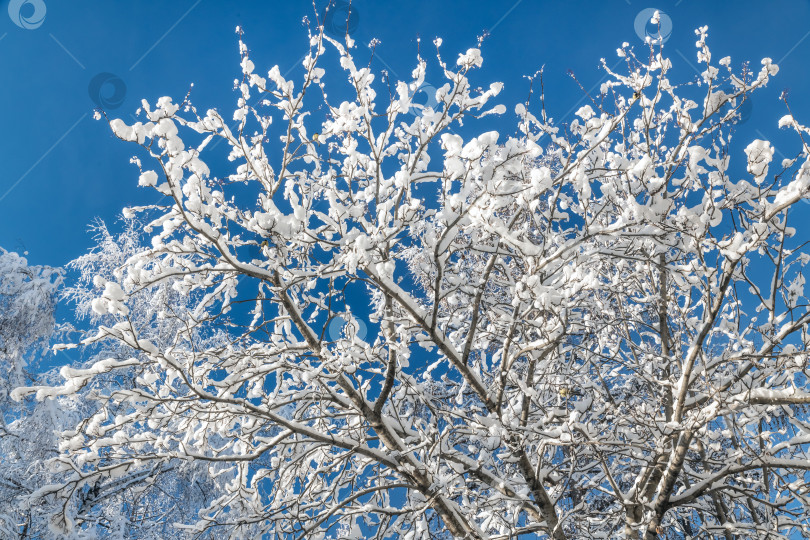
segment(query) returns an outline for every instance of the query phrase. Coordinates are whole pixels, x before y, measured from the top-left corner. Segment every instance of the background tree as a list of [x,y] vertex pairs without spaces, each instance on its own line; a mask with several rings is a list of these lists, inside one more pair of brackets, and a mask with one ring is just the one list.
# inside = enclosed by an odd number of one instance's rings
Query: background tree
[[[377,78],[369,67],[358,67],[351,38],[342,43],[312,32],[301,84],[285,79],[276,67],[260,77],[240,38],[242,76],[234,118],[163,97],[154,108],[144,101],[142,122],[109,121],[115,136],[142,146],[139,183],[164,196],[158,204],[124,210],[146,220],[151,241],[94,282],[100,292],[91,309],[110,320],[84,343],[117,343],[128,354],[105,357],[87,369],[64,369],[65,385],[24,388],[16,395],[69,396],[98,377],[127,373],[132,385],[109,385],[87,396],[99,401],[98,412],[63,437],[61,462],[73,475],[40,493],[65,498],[88,484],[167,464],[201,462],[222,482],[186,530],[244,537],[511,538],[526,532],[554,538],[727,536],[788,537],[807,528],[807,310],[802,271],[808,260],[803,237],[787,224],[810,184],[806,129],[788,114],[778,124],[796,131],[802,142],[791,158],[773,166],[774,147],[759,139],[745,146],[745,170],[735,168],[729,142],[737,109],[778,70],[768,58],[759,70],[733,71],[729,57],[712,64],[705,27],[698,30],[698,61],[706,66],[698,81],[671,83],[662,44],[651,41],[643,58],[622,47],[626,76],[604,67],[610,78],[569,125],[555,126],[540,101],[517,105],[517,135],[475,131],[484,116],[505,114],[505,106],[490,104],[502,87],[475,88],[470,78],[483,61],[478,49],[470,49],[449,66],[435,41],[440,78],[434,108],[420,108],[411,98],[426,80],[427,64],[420,58],[410,83]],[[333,54],[344,71],[332,81],[321,66]],[[185,298],[185,308],[172,309],[166,287]],[[340,336],[327,330],[336,317],[349,321]],[[218,142],[226,144],[228,165],[214,152]],[[160,342],[143,328],[162,328]],[[152,298],[149,310],[133,300]]]
[[[11,389],[41,380],[43,352],[57,329],[54,315],[58,288],[63,280],[62,270],[53,268],[29,265],[24,256],[0,248],[0,461],[0,500],[20,502],[38,488],[38,482],[49,474],[45,462],[56,454],[56,438],[55,429],[60,428],[61,413],[50,400],[23,408],[9,399]],[[37,509],[25,504],[19,506],[5,503],[0,506],[0,535],[10,538],[31,529],[31,523],[36,520]],[[52,378],[49,382],[56,384],[59,380]]]
[[[73,494],[60,497],[47,496],[60,482],[52,482],[34,495],[63,501],[64,505],[51,521],[49,535],[69,533],[76,525],[81,525],[80,529],[111,537],[161,539],[186,537],[185,533],[173,525],[186,519],[208,504],[217,490],[217,480],[209,474],[209,467],[197,462],[150,460],[142,466],[132,466],[127,471],[112,475],[97,471],[82,471],[64,463],[59,468],[65,471],[64,475],[82,472],[82,483],[72,484]],[[111,322],[113,317],[93,311],[93,302],[98,292],[96,284],[101,279],[114,279],[128,259],[139,252],[144,241],[143,225],[134,219],[123,219],[123,231],[114,235],[103,222],[98,221],[90,228],[95,237],[96,248],[67,265],[76,277],[60,293],[65,301],[74,304],[77,321],[89,320],[91,328]],[[183,311],[188,309],[187,298],[172,289],[172,280],[167,280],[159,286],[129,296],[128,303],[132,311],[130,322],[137,327],[142,338],[151,340],[156,346],[169,347],[178,329],[176,320],[163,320],[158,314],[163,310]],[[100,397],[118,391],[137,388],[138,371],[134,369],[119,369],[96,376],[77,390],[80,424],[69,426],[74,436],[80,431],[103,433],[102,419],[118,415],[122,410],[115,402]],[[85,368],[105,359],[125,360],[133,354],[131,347],[121,341],[106,341],[81,347]],[[70,449],[70,442],[63,441],[62,449]],[[88,335],[95,335],[92,328]]]
[[[98,376],[70,396],[60,396],[22,406],[7,399],[11,388],[36,381],[57,384],[61,377],[44,359],[42,353],[52,338],[79,330],[67,324],[56,325],[54,315],[57,298],[76,303],[77,324],[87,317],[94,324],[102,323],[106,318],[92,312],[90,306],[95,294],[92,277],[109,275],[136,250],[143,240],[140,224],[127,219],[123,233],[112,235],[102,221],[93,226],[98,247],[68,265],[68,270],[77,271],[69,286],[63,288],[64,270],[29,266],[26,260],[13,252],[0,255],[0,296],[3,308],[0,317],[4,368],[0,453],[3,457],[0,480],[4,504],[0,517],[0,533],[7,538],[60,538],[77,524],[81,526],[74,534],[83,539],[97,536],[166,539],[186,536],[173,525],[209,502],[215,481],[208,474],[208,468],[195,463],[153,463],[113,479],[103,475],[88,475],[82,485],[74,485],[68,497],[47,496],[50,486],[62,484],[74,471],[61,465],[49,466],[49,461],[62,450],[58,434],[69,430],[90,428],[92,418],[116,412],[93,400],[96,394],[134,386],[130,373],[123,370]],[[182,296],[164,287],[129,299],[142,332],[161,344],[171,327],[145,325],[153,315],[152,305],[185,310]],[[127,356],[126,347],[119,343],[106,343],[81,349],[84,368],[101,358]]]

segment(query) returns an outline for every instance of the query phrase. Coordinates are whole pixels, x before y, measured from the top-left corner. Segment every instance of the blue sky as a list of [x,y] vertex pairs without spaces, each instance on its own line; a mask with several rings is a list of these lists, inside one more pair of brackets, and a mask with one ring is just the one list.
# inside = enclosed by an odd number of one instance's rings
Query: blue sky
[[[301,21],[315,12],[311,0],[234,2],[209,0],[136,1],[82,0],[2,0],[0,12],[0,142],[0,248],[29,252],[29,262],[61,266],[87,250],[93,244],[86,227],[97,216],[112,224],[123,206],[154,202],[154,193],[137,187],[137,171],[128,161],[137,149],[113,138],[107,125],[91,118],[100,94],[108,102],[108,112],[130,122],[143,97],[152,102],[166,94],[179,100],[194,82],[193,102],[201,109],[233,110],[232,80],[239,75],[236,25],[241,25],[259,73],[277,64],[283,72],[297,67],[306,47],[306,31]],[[512,106],[527,97],[526,76],[545,66],[546,107],[553,118],[563,122],[580,105],[584,95],[567,73],[571,69],[589,90],[605,76],[598,68],[601,56],[616,64],[615,49],[624,41],[643,47],[635,19],[646,8],[659,8],[672,26],[666,48],[675,65],[672,78],[685,83],[695,76],[695,27],[709,25],[709,43],[716,59],[729,54],[736,65],[748,59],[757,71],[761,57],[769,56],[780,65],[780,72],[765,91],[755,94],[749,120],[737,129],[737,153],[753,138],[775,138],[776,146],[791,137],[777,132],[776,121],[786,112],[777,98],[783,89],[790,89],[792,111],[802,123],[810,123],[810,88],[810,2],[806,0],[737,1],[669,0],[649,4],[648,0],[552,1],[529,0],[497,2],[458,0],[399,2],[355,0],[354,36],[360,44],[379,38],[375,67],[406,79],[414,65],[419,35],[427,58],[433,37],[442,36],[445,59],[476,45],[476,38],[487,29],[490,34],[483,44],[484,65],[480,81],[504,81],[505,88],[498,101],[508,106],[503,131],[513,133]],[[318,10],[327,0],[316,0]]]

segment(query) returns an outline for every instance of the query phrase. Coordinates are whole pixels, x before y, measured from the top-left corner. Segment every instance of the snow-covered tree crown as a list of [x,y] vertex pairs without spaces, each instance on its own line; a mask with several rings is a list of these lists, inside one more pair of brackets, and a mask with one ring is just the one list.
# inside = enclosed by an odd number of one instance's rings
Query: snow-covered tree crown
[[[713,65],[704,27],[697,31],[698,61],[706,67],[695,84],[674,85],[662,44],[650,41],[646,60],[625,46],[626,75],[604,68],[611,78],[568,126],[556,126],[537,102],[517,105],[517,136],[488,132],[468,135],[479,117],[507,112],[496,100],[501,84],[477,90],[471,80],[483,57],[472,48],[450,64],[436,51],[443,82],[430,108],[413,103],[429,66],[420,58],[409,82],[380,80],[370,67],[359,67],[350,38],[343,45],[320,32],[312,34],[302,83],[284,78],[277,66],[261,77],[240,38],[242,76],[234,119],[165,97],[142,107],[143,122],[109,121],[116,136],[144,147],[139,183],[165,197],[158,204],[124,210],[147,220],[151,241],[97,282],[93,310],[110,321],[84,342],[115,340],[129,349],[130,357],[103,359],[88,369],[64,368],[65,386],[22,389],[44,397],[75,393],[100,373],[135,373],[134,385],[93,393],[99,408],[90,421],[64,436],[62,462],[76,474],[39,494],[67,497],[76,486],[182,460],[207,462],[211,475],[226,480],[189,531],[224,530],[237,537],[511,538],[527,532],[557,539],[656,536],[789,534],[807,528],[807,356],[807,308],[802,271],[810,257],[787,216],[807,193],[810,171],[807,146],[776,166],[772,144],[757,139],[745,148],[745,177],[733,170],[728,141],[738,107],[778,71],[767,57],[758,71],[734,71],[727,57]],[[171,321],[172,334],[157,342],[142,333],[147,322],[130,305],[130,298],[167,285],[188,299],[187,308],[149,311],[155,321]],[[323,63],[335,53],[352,97],[332,102]],[[778,123],[802,135],[808,130],[788,115]],[[229,166],[214,158],[217,143],[226,144]],[[350,322],[332,332],[334,320]]]
[[56,327],[53,313],[55,308],[56,292],[63,279],[61,270],[49,267],[29,265],[27,259],[17,253],[0,248],[0,372],[3,383],[0,387],[0,397],[8,397],[8,386],[28,382],[23,375],[29,360],[27,355],[43,348],[47,349],[48,341]]
[[8,398],[14,388],[42,378],[36,375],[43,370],[40,361],[58,327],[54,315],[58,290],[63,278],[62,269],[30,265],[25,256],[0,248],[0,501],[0,537],[9,538],[21,536],[19,524],[26,523],[26,511],[21,511],[18,503],[35,490],[54,448],[54,415],[49,403],[27,404],[23,407]]

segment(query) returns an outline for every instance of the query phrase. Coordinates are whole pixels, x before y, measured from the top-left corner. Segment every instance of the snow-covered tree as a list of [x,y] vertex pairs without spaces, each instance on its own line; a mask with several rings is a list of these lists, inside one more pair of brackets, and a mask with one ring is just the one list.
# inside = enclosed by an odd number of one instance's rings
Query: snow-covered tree
[[56,293],[62,281],[62,270],[49,267],[29,265],[26,258],[14,252],[8,252],[0,247],[0,360],[0,397],[7,398],[10,388],[23,384],[31,380],[29,363],[36,363],[38,357],[37,353],[47,346],[49,340],[56,330],[54,315],[56,300]]
[[[54,487],[63,484],[74,471],[51,460],[60,453],[58,433],[84,425],[96,414],[115,411],[92,399],[93,395],[133,386],[123,370],[97,377],[71,395],[30,403],[24,407],[8,399],[11,388],[32,382],[57,384],[61,377],[42,360],[47,358],[42,353],[52,338],[77,329],[66,324],[56,325],[54,314],[57,297],[76,303],[77,323],[89,316],[92,323],[104,322],[104,317],[91,312],[90,305],[95,294],[92,276],[109,275],[137,249],[143,236],[138,223],[127,219],[125,231],[113,236],[102,222],[93,226],[98,244],[94,250],[69,264],[68,269],[77,271],[79,277],[63,288],[64,275],[61,269],[28,266],[25,259],[14,253],[0,253],[0,296],[3,308],[0,318],[0,336],[3,340],[3,365],[0,436],[0,493],[3,503],[0,513],[0,535],[4,538],[76,538],[67,531],[77,524],[83,525],[80,538],[108,537],[158,539],[185,537],[172,523],[193,514],[210,500],[215,483],[204,466],[197,463],[149,463],[113,480],[103,475],[87,476],[82,486],[73,484],[69,496],[48,496]],[[152,315],[151,304],[185,310],[184,298],[166,287],[130,299],[142,332],[162,345],[162,337],[171,333],[171,329],[160,325],[146,326]],[[126,346],[111,343],[82,348],[80,356],[87,367],[100,358],[127,356]]]
[[24,501],[38,486],[38,482],[48,475],[47,461],[56,454],[56,429],[60,427],[61,412],[57,410],[51,400],[22,406],[10,400],[10,392],[15,388],[41,379],[43,352],[58,329],[54,316],[58,290],[63,278],[61,269],[30,265],[24,256],[0,248],[0,501],[0,536],[11,538],[28,533],[39,513]]
[[[242,79],[235,82],[239,101],[232,117],[164,97],[153,106],[143,101],[142,122],[108,121],[116,137],[141,146],[139,184],[164,196],[160,203],[123,210],[146,221],[147,242],[96,279],[92,310],[105,320],[84,343],[108,343],[116,351],[85,369],[63,369],[63,386],[32,386],[14,395],[69,396],[101,376],[108,382],[92,394],[98,411],[63,436],[58,463],[73,473],[44,491],[57,498],[152,467],[199,462],[218,480],[208,501],[179,525],[184,531],[250,538],[514,538],[523,533],[552,538],[789,537],[808,533],[810,506],[807,353],[806,234],[792,227],[810,187],[810,150],[802,139],[810,130],[788,114],[778,124],[799,134],[792,157],[772,164],[775,148],[761,139],[737,149],[730,141],[738,108],[778,70],[767,57],[760,68],[735,70],[729,57],[713,62],[703,27],[697,31],[697,59],[705,68],[698,81],[670,82],[671,63],[655,40],[638,56],[626,45],[617,51],[627,64],[620,74],[603,65],[610,79],[568,125],[555,125],[540,99],[515,106],[516,126],[482,132],[477,125],[507,122],[498,82],[481,89],[471,80],[484,60],[475,47],[447,63],[436,39],[437,63],[418,60],[410,81],[395,81],[360,64],[363,50],[313,31],[300,80],[286,80],[277,67],[259,76],[240,37]],[[434,69],[435,105],[421,108],[412,98]],[[327,74],[323,66],[336,59],[343,72]],[[347,322],[340,332],[329,331],[336,319]]]
[[[203,463],[165,460],[148,460],[143,465],[133,464],[125,471],[113,477],[102,470],[83,473],[81,483],[69,483],[70,492],[59,491],[63,484],[51,482],[34,494],[35,498],[63,500],[65,505],[49,521],[49,535],[66,534],[78,524],[83,531],[114,538],[136,538],[160,540],[186,537],[174,524],[209,504],[218,482],[209,473],[209,468]],[[96,245],[92,251],[71,262],[67,268],[79,274],[61,293],[63,299],[76,305],[77,322],[88,319],[92,325],[108,323],[114,317],[93,311],[92,305],[97,292],[95,284],[100,279],[114,279],[131,256],[137,254],[143,242],[142,224],[132,219],[124,219],[121,233],[112,234],[104,222],[98,221],[91,228],[95,235]],[[129,296],[128,303],[132,310],[131,323],[138,328],[140,335],[161,347],[168,347],[178,329],[176,320],[162,320],[155,315],[162,310],[184,311],[188,309],[187,297],[171,289],[172,280],[167,280],[159,286]],[[117,391],[134,389],[139,372],[135,369],[120,369],[94,377],[72,395],[79,398],[76,408],[81,421],[78,430],[103,430],[103,427],[90,427],[102,418],[119,414],[121,407],[111,400],[98,397]],[[121,360],[132,356],[133,350],[125,343],[113,341],[92,344],[81,349],[85,367],[92,366],[96,361],[113,358]],[[56,468],[69,475],[74,472],[73,465],[62,461]]]

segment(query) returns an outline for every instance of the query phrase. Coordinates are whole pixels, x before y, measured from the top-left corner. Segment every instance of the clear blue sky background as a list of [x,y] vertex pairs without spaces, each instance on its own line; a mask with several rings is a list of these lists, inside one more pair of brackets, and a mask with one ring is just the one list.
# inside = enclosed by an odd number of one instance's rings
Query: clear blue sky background
[[[297,64],[307,47],[302,18],[315,12],[310,0],[256,1],[175,0],[167,1],[53,0],[2,0],[0,12],[0,163],[0,246],[15,251],[29,250],[29,262],[60,266],[86,251],[92,242],[86,226],[97,215],[112,224],[123,206],[153,202],[155,193],[137,187],[137,172],[128,159],[138,149],[113,138],[106,123],[91,120],[94,104],[87,87],[100,72],[117,76],[122,102],[109,112],[128,121],[144,97],[152,103],[163,94],[180,99],[194,82],[193,101],[201,109],[216,107],[230,113],[235,100],[231,82],[239,75],[236,26],[241,24],[259,73],[278,63],[283,73]],[[475,38],[487,29],[491,34],[484,44],[484,71],[481,81],[499,80],[506,84],[499,101],[508,107],[503,131],[513,133],[512,106],[527,96],[526,76],[545,64],[547,105],[551,115],[561,121],[581,104],[582,93],[567,73],[570,68],[589,90],[605,76],[597,67],[601,57],[616,63],[615,49],[624,41],[644,47],[634,24],[637,14],[647,8],[659,8],[671,22],[672,33],[665,46],[676,67],[673,78],[685,82],[695,76],[695,27],[708,24],[714,59],[729,55],[735,64],[749,59],[757,71],[761,57],[771,56],[782,69],[766,90],[753,99],[750,119],[737,130],[737,153],[753,138],[779,138],[775,122],[786,112],[777,98],[782,89],[790,88],[794,113],[801,122],[810,124],[810,3],[806,0],[737,1],[667,0],[654,4],[644,0],[546,1],[532,0],[494,2],[455,0],[401,2],[354,0],[357,15],[354,37],[362,44],[379,37],[376,67],[407,77],[415,63],[417,35],[423,38],[423,50],[432,48],[429,41],[441,35],[447,60],[477,43]],[[111,81],[100,89],[111,99],[116,89]],[[22,15],[13,22],[9,9]],[[316,0],[319,10],[327,0]]]

